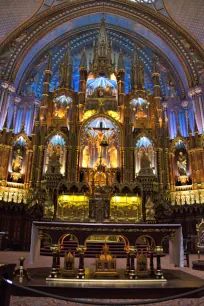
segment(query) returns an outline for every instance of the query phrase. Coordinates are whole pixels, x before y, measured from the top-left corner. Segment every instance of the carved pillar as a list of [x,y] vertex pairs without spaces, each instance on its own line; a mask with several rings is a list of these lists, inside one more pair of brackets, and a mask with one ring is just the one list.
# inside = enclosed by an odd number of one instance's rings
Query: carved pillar
[[124,149],[121,149],[121,182],[123,183],[125,178],[124,177],[124,171],[125,157],[125,153]]
[[42,176],[43,164],[44,150],[44,146],[42,145],[40,146],[39,147],[39,154],[38,163],[38,167],[37,167],[38,169],[37,172],[38,170],[37,175],[37,187],[40,187]]
[[169,161],[168,156],[169,158],[169,152],[168,148],[165,148],[164,151],[164,172],[166,183],[167,188],[169,191],[170,187],[170,176],[169,165]]
[[68,146],[67,151],[67,158],[66,163],[67,175],[67,179],[69,183],[71,180],[71,157],[72,147],[70,146]]
[[21,98],[19,96],[15,96],[14,99],[14,103],[13,118],[13,127],[15,131],[15,129],[16,117],[18,105],[20,104],[21,100]]
[[11,151],[11,146],[4,146],[3,150],[4,150],[3,154],[2,167],[3,165],[2,181],[2,185],[5,186],[6,186],[6,183],[8,175],[8,170],[10,157]]
[[131,246],[129,247],[130,255],[130,268],[129,275],[129,279],[134,279],[136,278],[135,263],[135,256],[136,248],[135,246]]
[[202,154],[201,152],[202,158],[202,180],[201,187],[204,188],[204,149],[202,149]]
[[204,129],[204,88],[200,86],[197,86],[189,91],[189,95],[194,102],[194,109],[197,125],[199,130],[203,131]]
[[25,185],[25,188],[28,188],[31,174],[32,161],[33,155],[33,150],[27,150],[26,153],[27,157],[26,155],[26,167],[25,182],[24,181]]
[[82,279],[86,278],[85,277],[84,259],[84,254],[86,250],[86,246],[82,245],[79,245],[76,250],[79,254],[79,267],[78,271],[77,278]]
[[3,82],[1,83],[0,96],[0,129],[2,129],[7,113],[7,111],[11,94],[15,92],[15,87],[11,84],[7,82]]
[[162,165],[162,150],[161,148],[157,148],[156,151],[157,161],[158,177],[159,181],[160,189],[163,189],[163,183],[162,170],[163,172]]
[[170,168],[170,179],[171,191],[175,190],[174,189],[175,181],[174,164],[174,157],[175,157],[173,153],[171,153],[169,154]]

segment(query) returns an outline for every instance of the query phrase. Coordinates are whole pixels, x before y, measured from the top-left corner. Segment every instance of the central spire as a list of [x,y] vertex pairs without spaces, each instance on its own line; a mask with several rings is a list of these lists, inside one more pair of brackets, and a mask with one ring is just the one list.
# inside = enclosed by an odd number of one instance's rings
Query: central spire
[[106,30],[105,22],[105,18],[103,17],[102,16],[98,39],[96,43],[94,42],[93,46],[94,50],[94,58],[90,68],[91,71],[95,77],[100,76],[110,77],[110,76],[115,70],[114,63],[113,65],[112,58],[112,43],[108,38]]
[[101,19],[101,24],[99,34],[99,42],[100,46],[102,44],[106,45],[104,44],[108,44],[108,37],[106,31],[105,23],[105,19],[103,16]]

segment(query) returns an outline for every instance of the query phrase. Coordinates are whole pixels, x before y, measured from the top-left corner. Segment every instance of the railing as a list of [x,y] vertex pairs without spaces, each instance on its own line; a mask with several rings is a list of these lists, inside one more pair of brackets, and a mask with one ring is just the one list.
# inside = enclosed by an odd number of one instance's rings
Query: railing
[[[84,304],[89,305],[95,305],[106,306],[107,302],[100,301],[96,300],[91,301],[90,299],[68,298],[53,294],[48,293],[28,287],[15,283],[8,279],[3,278],[2,283],[1,297],[0,302],[0,306],[10,306],[10,297],[14,291],[18,293],[13,295],[21,296],[25,295],[25,296],[44,297],[51,298],[64,301],[78,303],[82,305]],[[134,306],[155,304],[168,301],[172,301],[178,299],[185,298],[190,296],[199,295],[199,297],[204,297],[204,286],[186,293],[176,295],[164,298],[145,301],[141,300],[140,301],[128,302],[127,301],[123,302],[113,303],[109,301],[108,304],[111,306]],[[199,304],[202,305],[204,304]],[[26,294],[25,293],[26,290]]]

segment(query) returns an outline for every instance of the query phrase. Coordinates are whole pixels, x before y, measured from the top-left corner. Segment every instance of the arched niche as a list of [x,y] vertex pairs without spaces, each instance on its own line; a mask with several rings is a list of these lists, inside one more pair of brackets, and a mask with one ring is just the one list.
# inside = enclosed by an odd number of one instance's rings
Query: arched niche
[[[154,174],[156,174],[156,168],[155,155],[155,151],[153,143],[147,136],[142,136],[136,141],[135,158],[135,171],[136,175],[138,175],[141,169],[142,164],[144,161],[142,160],[146,159],[146,163],[147,165],[149,160],[149,166],[153,171]],[[148,168],[148,165],[145,167]]]
[[95,77],[92,73],[90,73],[87,80],[86,91],[86,97],[95,95],[96,96],[100,96],[100,94],[104,96],[116,96],[117,92],[117,81],[116,77],[114,73],[110,75],[110,78],[108,78],[104,76],[100,75],[102,76]]
[[80,167],[85,168],[97,168],[100,164],[104,167],[109,168],[116,168],[120,167],[120,148],[121,144],[120,137],[120,130],[113,120],[109,119],[110,118],[100,116],[88,121],[83,127],[81,133],[81,141],[80,145],[81,149],[80,160]]
[[54,135],[47,141],[44,158],[44,165],[43,170],[44,174],[60,174],[64,176],[65,175],[66,159],[66,152],[65,141],[62,135],[58,134]]
[[10,157],[8,173],[8,181],[22,183],[24,183],[26,170],[26,158],[27,142],[26,138],[23,137],[23,135],[18,136],[13,142],[13,144]]

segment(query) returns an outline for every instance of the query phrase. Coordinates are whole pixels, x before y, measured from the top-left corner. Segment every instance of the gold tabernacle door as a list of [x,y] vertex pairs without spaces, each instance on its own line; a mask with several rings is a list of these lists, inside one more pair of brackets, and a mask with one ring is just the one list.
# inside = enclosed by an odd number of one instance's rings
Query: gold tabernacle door
[[142,198],[136,195],[125,195],[127,196],[121,195],[116,195],[111,198],[110,203],[110,217],[112,221],[117,222],[127,222],[136,223],[143,222],[142,205]]
[[63,194],[58,197],[57,213],[56,215],[57,219],[82,222],[87,220],[89,215],[89,197],[84,194],[76,194],[78,195],[72,194]]

